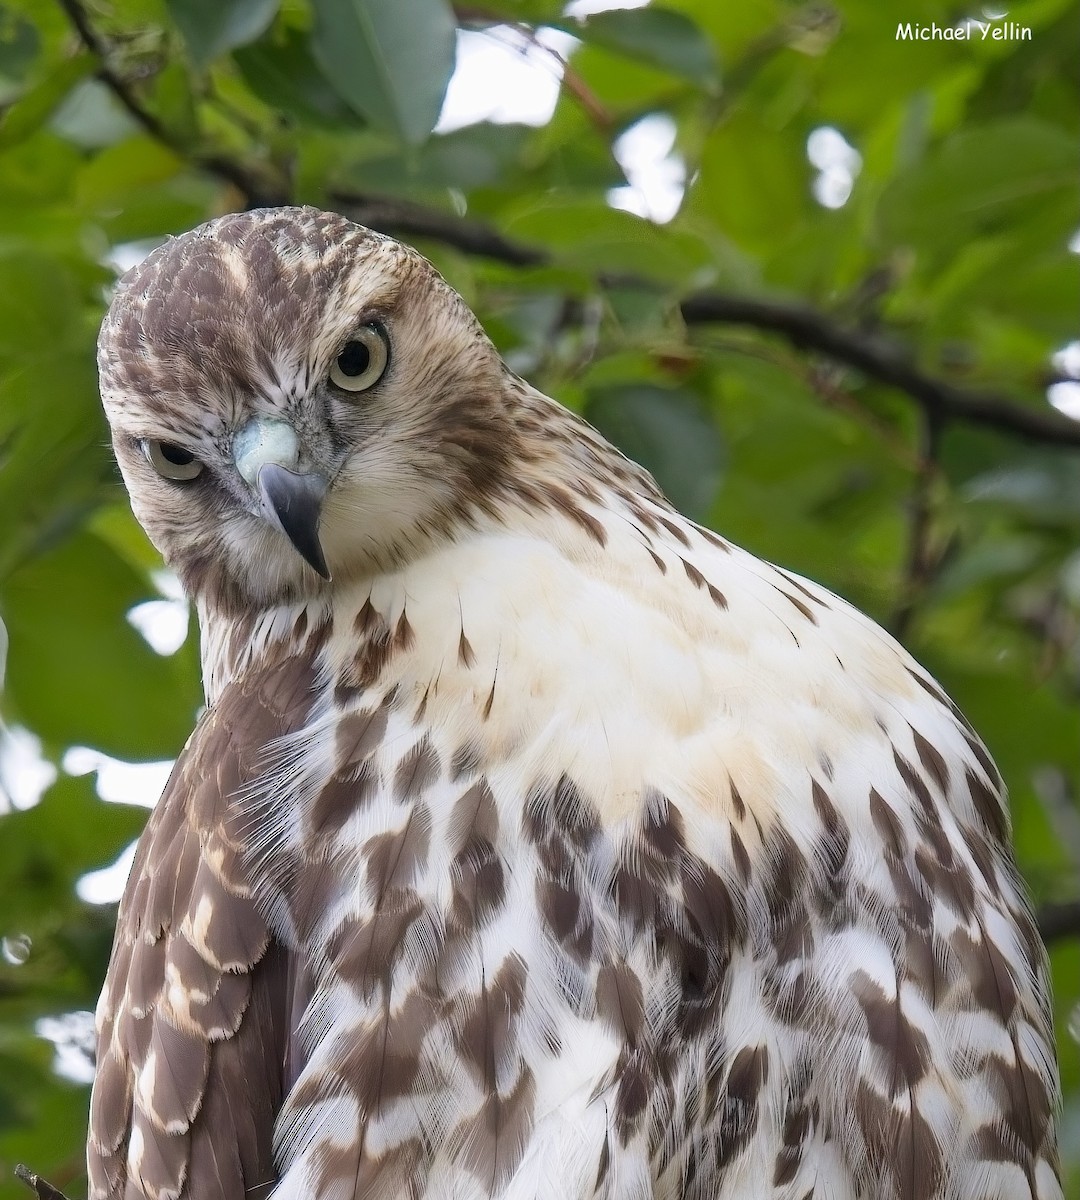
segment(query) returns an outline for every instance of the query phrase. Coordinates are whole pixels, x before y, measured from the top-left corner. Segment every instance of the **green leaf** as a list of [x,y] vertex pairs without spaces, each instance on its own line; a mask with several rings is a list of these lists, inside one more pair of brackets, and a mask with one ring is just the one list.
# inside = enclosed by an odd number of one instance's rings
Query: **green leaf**
[[578,21],[562,23],[562,28],[588,41],[711,89],[719,83],[719,73],[715,51],[709,39],[695,22],[682,13],[649,5],[642,8],[613,10],[596,13]]
[[86,52],[59,63],[43,81],[32,88],[7,110],[0,122],[0,151],[13,146],[37,131],[53,114],[73,87],[92,72],[95,65],[93,57]]
[[233,56],[246,82],[257,97],[272,108],[289,114],[307,123],[332,127],[358,124],[356,114],[336,93],[316,64],[308,38],[294,29],[287,29],[279,34],[275,31],[252,44],[236,51]]
[[349,174],[360,190],[373,173],[385,189],[405,188],[418,181],[431,187],[473,189],[484,187],[501,187],[509,190],[518,181],[514,171],[534,130],[523,125],[480,122],[448,133],[433,136],[404,162],[402,155],[390,153],[377,159],[365,161]]
[[[5,901],[0,935],[19,931],[34,934],[51,907],[74,907],[79,903],[74,894],[75,883],[83,873],[108,866],[143,829],[148,814],[145,806],[102,802],[95,794],[93,773],[74,777],[61,774],[35,807],[0,815],[0,876],[11,890]],[[152,795],[144,797],[148,807],[156,798]]]
[[128,760],[158,759],[175,755],[189,733],[199,698],[198,684],[183,657],[163,659],[155,655],[125,619],[130,607],[154,596],[150,584],[101,539],[83,531],[13,573],[5,583],[2,612],[10,635],[7,694],[18,718],[54,747],[83,743]]
[[195,64],[203,69],[215,58],[235,48],[252,42],[268,28],[278,9],[281,0],[166,0],[169,12],[183,35]]
[[408,5],[395,0],[314,0],[316,20],[312,44],[316,59],[340,96],[372,123],[392,133],[407,144],[418,145],[427,138],[438,118],[454,63],[455,25],[452,11],[443,0],[413,0]]
[[[767,42],[776,36],[777,27],[786,15],[783,0],[741,0],[737,3],[718,3],[714,0],[668,0],[670,7],[691,16],[723,51],[725,60],[735,62],[750,50]],[[826,6],[806,5],[807,15],[816,10],[828,12]],[[802,14],[803,7],[793,5],[792,12],[796,17]]]
[[156,74],[150,91],[153,110],[164,125],[181,142],[196,139],[200,132],[191,68],[183,60],[175,59]]
[[67,140],[85,149],[93,149],[112,145],[141,128],[107,87],[98,79],[87,79],[70,91],[52,118],[52,129]]
[[160,183],[175,176],[183,167],[182,160],[170,150],[148,136],[136,136],[110,147],[95,157],[80,174],[77,191],[80,203],[88,209],[115,203],[133,193]]
[[649,470],[677,508],[699,519],[706,517],[720,483],[723,454],[719,432],[693,394],[681,389],[630,383],[590,389],[584,416],[628,456]]
[[[579,121],[579,137],[589,136],[589,123],[612,121],[623,128],[643,115],[672,107],[675,92],[682,89],[683,83],[674,82],[669,71],[600,44],[591,41],[585,43],[574,53],[572,61],[573,69],[588,89],[589,110],[596,114],[587,121],[583,113]],[[570,93],[564,88],[559,107],[577,106]]]
[[[17,251],[0,255],[0,357],[21,359],[47,354],[65,344],[77,311],[77,295],[75,282],[66,266],[54,257],[31,248],[24,243]],[[11,408],[5,405],[4,417],[10,416]]]
[[703,150],[698,177],[683,206],[688,217],[712,225],[739,248],[763,256],[783,246],[810,207],[810,171],[806,162],[803,140],[794,129],[777,130],[766,125],[758,112],[748,109],[735,112],[712,132]]
[[1060,522],[1066,526],[1075,521],[1080,509],[1080,480],[1073,461],[1056,456],[1031,454],[1024,457],[1015,456],[1010,466],[991,471],[975,477],[966,483],[964,493],[969,504],[999,506],[1022,513],[1026,518],[1047,526]]
[[105,450],[107,431],[95,394],[91,347],[86,346],[82,353],[69,352],[29,365],[0,381],[0,441],[4,442],[0,463],[0,579],[28,554],[37,552],[85,518],[104,492],[104,483],[112,468]]
[[93,331],[85,319],[85,300],[80,292],[100,289],[108,273],[68,249],[67,256],[39,251],[29,240],[22,240],[17,250],[0,254],[0,578],[30,550],[86,514],[110,468],[104,446],[106,430],[97,397],[93,366]]
[[[1076,135],[1054,125],[1030,117],[1010,117],[956,133],[922,164],[898,177],[882,199],[882,219],[887,233],[896,240],[924,241],[935,247],[951,250],[956,237],[966,242],[978,231],[1000,228],[1008,221],[1021,221],[1037,215],[1046,203],[1073,191],[1076,173]],[[1064,221],[1075,223],[1074,206],[1070,199]]]
[[581,271],[640,274],[651,279],[679,281],[686,278],[696,269],[706,267],[710,260],[709,248],[696,234],[676,230],[670,225],[658,226],[636,215],[612,208],[601,200],[585,201],[519,196],[516,201],[520,211],[509,206],[504,212],[504,229],[511,236],[527,244],[547,245],[555,249],[557,262]]
[[[45,1179],[64,1179],[78,1171],[80,1144],[84,1139],[87,1102],[86,1089],[61,1080],[55,1080],[51,1088],[31,1089],[29,1096],[18,1096],[29,1110],[22,1127],[0,1129],[0,1162],[7,1164],[25,1160]],[[0,1197],[4,1200],[24,1200],[33,1194],[12,1177],[0,1179]],[[51,1049],[35,1037],[38,1051],[47,1059],[52,1057]],[[13,1081],[17,1085],[27,1083],[16,1074]]]
[[34,61],[40,47],[40,37],[34,25],[16,14],[0,10],[0,76],[6,80],[22,80]]

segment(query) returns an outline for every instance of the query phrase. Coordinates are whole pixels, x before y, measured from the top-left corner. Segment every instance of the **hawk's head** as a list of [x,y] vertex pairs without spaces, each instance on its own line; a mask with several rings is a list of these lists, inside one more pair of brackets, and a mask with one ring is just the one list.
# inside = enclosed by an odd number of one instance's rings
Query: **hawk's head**
[[225,216],[165,244],[124,277],[98,341],[101,387],[116,454],[138,518],[191,593],[227,607],[295,600],[326,586],[324,580],[399,562],[494,497],[516,433],[506,402],[506,370],[470,311],[421,255],[335,215],[294,207]]

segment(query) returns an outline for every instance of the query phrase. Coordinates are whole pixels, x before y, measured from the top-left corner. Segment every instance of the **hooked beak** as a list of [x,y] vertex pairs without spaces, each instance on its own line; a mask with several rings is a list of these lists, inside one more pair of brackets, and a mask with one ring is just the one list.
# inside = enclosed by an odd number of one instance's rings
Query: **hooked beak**
[[287,537],[299,554],[325,581],[331,578],[318,536],[322,504],[329,483],[321,473],[298,471],[301,447],[298,435],[289,423],[279,420],[254,418],[238,431],[233,442],[234,461],[238,471],[256,493],[261,514]]
[[322,502],[327,489],[327,482],[320,474],[299,474],[276,463],[266,463],[260,467],[257,476],[257,486],[263,512],[285,535],[305,561],[326,581],[331,579],[318,536]]

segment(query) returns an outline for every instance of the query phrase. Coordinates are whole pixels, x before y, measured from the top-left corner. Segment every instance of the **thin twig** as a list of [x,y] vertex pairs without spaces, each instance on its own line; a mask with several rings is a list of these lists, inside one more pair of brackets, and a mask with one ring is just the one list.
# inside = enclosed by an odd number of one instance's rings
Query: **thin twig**
[[519,23],[513,26],[528,43],[549,56],[560,69],[560,86],[572,97],[599,132],[609,134],[614,126],[614,119],[580,74],[574,69],[566,57],[553,47],[545,44],[534,29],[527,25]]
[[24,1164],[18,1164],[14,1170],[15,1177],[25,1184],[34,1191],[40,1200],[67,1200],[66,1196],[60,1191],[39,1176],[32,1172]]
[[885,416],[863,402],[845,386],[842,366],[836,362],[819,359],[807,363],[805,355],[787,345],[770,357],[761,355],[766,361],[772,361],[800,379],[829,407],[856,420],[872,433],[876,439],[888,449],[894,461],[903,469],[916,472],[919,466],[917,453],[913,450],[904,432]]
[[909,505],[907,558],[898,603],[890,623],[893,635],[903,641],[922,595],[932,581],[941,560],[932,545],[933,523],[933,489],[938,473],[938,450],[940,422],[935,414],[925,410],[919,416],[918,464]]
[[454,4],[454,13],[459,24],[473,26],[477,32],[488,33],[497,41],[491,27],[507,27],[513,29],[526,43],[550,58],[558,68],[560,87],[576,101],[590,121],[604,134],[609,133],[615,123],[612,116],[563,54],[543,41],[534,27],[524,22],[508,20],[505,14],[500,14],[481,6]]

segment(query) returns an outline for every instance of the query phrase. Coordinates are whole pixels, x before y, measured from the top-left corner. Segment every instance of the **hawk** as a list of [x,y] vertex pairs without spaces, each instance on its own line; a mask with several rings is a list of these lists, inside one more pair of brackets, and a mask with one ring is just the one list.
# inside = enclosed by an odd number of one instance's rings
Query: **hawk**
[[1011,853],[1002,781],[983,744],[933,679],[873,622],[816,584],[759,560],[676,512],[650,477],[576,416],[510,373],[464,303],[417,252],[333,214],[291,207],[224,216],[162,246],[125,277],[102,328],[99,361],[103,400],[134,511],[198,608],[207,705],[145,830],[127,887],[101,1002],[88,1157],[93,1200],[488,1200],[1054,1200],[1061,1197],[1054,1125],[1058,1097],[1045,957]]

